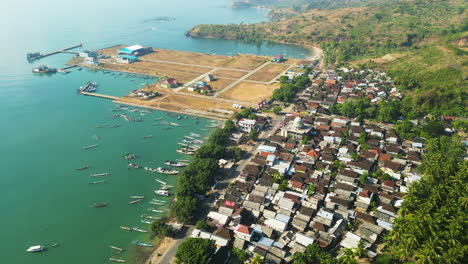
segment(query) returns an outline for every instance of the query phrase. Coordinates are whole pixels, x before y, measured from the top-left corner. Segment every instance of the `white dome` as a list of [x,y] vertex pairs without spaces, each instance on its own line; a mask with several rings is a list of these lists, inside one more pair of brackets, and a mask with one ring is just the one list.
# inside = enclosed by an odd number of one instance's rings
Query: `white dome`
[[303,122],[301,118],[300,117],[296,117],[294,120],[294,126],[298,128],[302,128],[303,126]]

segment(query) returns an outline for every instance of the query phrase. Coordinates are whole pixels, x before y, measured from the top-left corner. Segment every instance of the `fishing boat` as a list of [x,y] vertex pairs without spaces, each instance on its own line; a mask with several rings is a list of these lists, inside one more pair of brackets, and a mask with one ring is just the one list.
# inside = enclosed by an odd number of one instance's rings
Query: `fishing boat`
[[103,180],[99,181],[89,182],[89,184],[98,184],[106,182],[105,180]]
[[149,247],[153,247],[153,245],[146,243],[138,241],[132,241],[132,243],[143,246]]
[[120,226],[121,229],[127,231],[132,231],[132,229],[128,227],[122,226]]
[[179,124],[171,122],[170,125],[175,126],[181,126]]
[[96,143],[95,145],[93,145],[82,147],[82,149],[89,149],[94,148],[98,146]]
[[179,162],[190,162],[190,160],[180,159],[175,159]]
[[161,117],[159,118],[154,119],[157,121],[164,119],[164,117]]
[[151,224],[154,222],[149,220],[144,219],[140,221],[143,223],[147,224]]
[[112,249],[119,251],[123,251],[123,249],[121,248],[110,245],[109,247]]
[[163,213],[163,211],[152,208],[149,208],[148,211],[150,211],[158,213]]
[[51,68],[44,65],[40,65],[40,66],[33,68],[32,71],[34,73],[53,73],[57,72],[57,69],[55,68]]
[[45,250],[45,247],[41,245],[34,245],[36,246],[32,246],[25,250],[28,252],[40,252]]
[[175,150],[179,153],[187,155],[194,155],[195,153],[196,152],[188,148],[178,148],[180,149]]
[[169,190],[169,187],[165,186],[161,186],[160,189],[161,190]]
[[190,135],[196,137],[201,137],[201,135],[200,134],[192,133],[191,131]]
[[96,207],[105,207],[109,204],[105,203],[94,203],[92,204],[91,205],[91,206]]
[[121,259],[113,258],[109,258],[110,261],[118,262],[122,263],[127,262],[125,260]]
[[148,231],[137,227],[132,227],[132,230],[135,231],[144,233],[148,233]]
[[167,183],[158,179],[156,179],[154,180],[164,185],[167,185]]
[[157,174],[158,173],[169,175],[175,175],[179,173],[179,171],[175,170],[165,169],[167,168],[158,167],[156,170]]
[[133,163],[129,163],[128,166],[130,168],[136,168],[137,169],[142,167],[138,165]]
[[136,155],[132,153],[126,153],[128,154],[124,154],[122,157],[126,160],[135,159],[136,157]]
[[149,203],[155,205],[163,205],[163,203],[158,202],[154,201],[150,201]]
[[155,169],[148,167],[144,167],[145,170],[152,172],[156,172],[157,169]]
[[153,137],[152,135],[148,135],[143,137],[145,139],[149,139]]
[[129,196],[129,198],[134,199],[144,199],[144,196]]
[[159,195],[165,196],[169,196],[169,192],[166,190],[155,190],[154,192]]
[[120,114],[120,117],[122,117],[127,121],[132,121],[133,119],[129,116],[124,114]]
[[142,201],[142,199],[135,199],[137,200],[133,200],[128,203],[130,204],[135,204]]
[[76,169],[77,170],[84,170],[89,168],[89,166],[85,166],[81,167]]
[[106,127],[113,128],[117,128],[121,126],[120,124],[112,124],[114,125],[109,125]]
[[91,174],[90,177],[102,177],[107,176],[110,174],[108,173],[99,173],[97,174]]
[[141,215],[140,217],[143,218],[152,219],[153,220],[157,220],[161,218],[159,217],[149,216],[145,215]]

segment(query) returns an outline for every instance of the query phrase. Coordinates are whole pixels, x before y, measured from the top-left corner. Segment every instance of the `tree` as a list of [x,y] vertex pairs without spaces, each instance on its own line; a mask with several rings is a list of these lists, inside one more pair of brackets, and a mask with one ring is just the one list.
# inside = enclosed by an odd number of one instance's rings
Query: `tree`
[[359,153],[355,152],[353,152],[352,151],[351,156],[353,160],[354,161],[358,161],[360,157]]
[[340,256],[338,259],[338,264],[356,264],[358,263],[355,257],[353,250],[346,248],[344,248],[344,255]]
[[232,252],[237,258],[241,263],[243,263],[248,259],[249,255],[246,251],[238,249],[239,248],[234,248],[233,247]]
[[190,196],[180,196],[182,197],[177,197],[177,199],[172,205],[172,209],[178,221],[182,223],[189,223],[193,220],[196,215],[197,210],[198,206],[198,199],[194,197]]
[[201,238],[193,238],[189,237],[182,242],[177,249],[176,254],[176,262],[182,264],[194,264],[207,263],[210,258],[214,255],[215,249],[215,241]]
[[209,158],[218,159],[222,158],[225,153],[225,150],[223,146],[217,144],[209,143],[208,144],[202,145],[196,152],[195,157],[199,159]]
[[251,113],[248,117],[248,119],[255,120],[257,119],[257,115],[253,113]]
[[230,152],[233,158],[237,160],[240,160],[242,157],[243,152],[242,149],[236,146],[230,149]]
[[389,123],[395,123],[398,119],[401,114],[400,111],[400,106],[399,102],[395,101],[389,101],[385,102],[382,102],[379,106],[378,110],[377,119],[382,122]]
[[368,256],[368,255],[365,249],[365,245],[363,240],[360,240],[358,243],[358,247],[356,248],[354,248],[354,255],[358,257],[359,258],[367,258]]
[[196,223],[195,227],[200,230],[206,231],[208,232],[212,230],[212,227],[205,221],[207,220],[200,220]]
[[310,195],[314,193],[315,191],[315,186],[313,184],[309,184],[307,192],[307,195]]
[[408,139],[413,137],[414,135],[414,125],[409,120],[405,119],[404,121],[399,121],[395,126],[395,130],[398,134],[400,136],[403,138]]
[[231,132],[233,132],[236,128],[235,124],[234,123],[231,119],[229,119],[225,121],[224,125],[223,130],[230,133]]
[[425,124],[421,127],[421,132],[423,137],[428,138],[438,137],[443,133],[444,127],[443,121],[433,120],[435,121],[430,121]]
[[359,138],[357,140],[358,143],[362,145],[363,144],[365,143],[367,138],[367,134],[365,132],[361,132],[363,133],[360,133]]
[[249,260],[249,263],[252,264],[263,264],[264,260],[263,262],[263,257],[261,255],[257,254],[255,254],[255,256]]
[[363,185],[367,183],[368,181],[368,172],[366,171],[364,171],[363,174],[362,173],[359,177],[359,182]]
[[272,110],[274,114],[278,115],[279,114],[281,113],[282,109],[280,106],[274,106]]
[[209,143],[218,144],[216,145],[221,145],[225,143],[227,135],[226,131],[222,130],[224,129],[217,128],[217,129],[213,131],[208,140]]
[[254,141],[258,138],[259,132],[257,130],[253,129],[249,132],[248,138],[249,137],[250,140],[254,140]]
[[173,230],[172,227],[166,224],[167,219],[166,218],[162,218],[154,221],[151,227],[151,228],[155,235],[170,236],[174,235],[173,234]]

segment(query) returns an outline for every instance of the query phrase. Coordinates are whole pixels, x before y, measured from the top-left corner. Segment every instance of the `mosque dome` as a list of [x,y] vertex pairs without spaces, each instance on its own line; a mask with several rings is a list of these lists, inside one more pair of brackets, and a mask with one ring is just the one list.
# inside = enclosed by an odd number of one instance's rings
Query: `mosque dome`
[[294,126],[297,128],[302,128],[303,126],[303,122],[301,118],[300,117],[296,117],[294,120]]

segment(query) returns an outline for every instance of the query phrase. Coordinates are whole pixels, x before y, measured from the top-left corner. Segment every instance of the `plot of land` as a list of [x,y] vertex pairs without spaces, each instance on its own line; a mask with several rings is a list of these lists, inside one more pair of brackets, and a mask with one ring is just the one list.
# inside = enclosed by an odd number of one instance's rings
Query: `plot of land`
[[275,89],[279,87],[279,83],[275,83],[271,85],[262,84],[247,82],[242,82],[237,85],[221,94],[219,98],[231,99],[248,102],[253,103],[259,103],[262,99],[270,97]]
[[[222,89],[233,82],[235,81],[231,79],[222,78],[218,78],[213,81],[209,82],[206,83],[215,91],[218,91]],[[204,81],[204,79],[202,78],[197,81]]]
[[216,77],[222,77],[233,78],[237,79],[245,75],[247,72],[240,71],[222,70],[218,70],[213,73],[213,75]]
[[277,64],[270,64],[265,67],[264,67],[248,78],[247,80],[259,81],[264,82],[268,82],[270,81],[282,72],[287,69],[291,65],[279,63]]
[[[243,54],[232,56],[213,55],[209,54],[170,50],[160,49],[154,49],[155,52],[139,57],[143,60],[159,60],[180,63],[216,67],[249,70],[253,70],[270,59],[270,58],[261,56],[245,55]],[[118,50],[126,46],[121,45],[99,50],[99,52],[106,55],[115,56]]]

